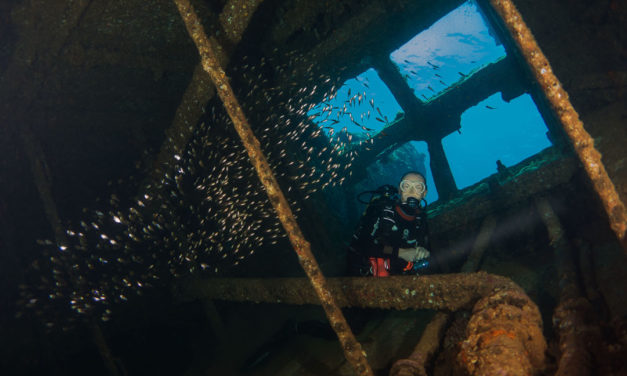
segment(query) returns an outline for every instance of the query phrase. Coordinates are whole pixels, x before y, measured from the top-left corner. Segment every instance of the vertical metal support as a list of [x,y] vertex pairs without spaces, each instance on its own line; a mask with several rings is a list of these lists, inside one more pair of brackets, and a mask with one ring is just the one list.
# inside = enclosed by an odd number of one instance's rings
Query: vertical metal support
[[204,311],[209,321],[211,328],[214,332],[218,342],[222,344],[226,342],[227,337],[227,332],[225,326],[215,305],[213,300],[209,299],[204,299],[202,303]]
[[427,376],[426,365],[440,347],[444,336],[447,323],[451,314],[443,312],[437,312],[430,322],[427,324],[419,341],[410,355],[407,359],[400,359],[395,362],[391,368],[389,374],[391,376]]
[[193,7],[188,0],[174,0],[189,33],[197,47],[201,58],[202,65],[212,79],[219,95],[249,155],[250,159],[285,230],[302,266],[315,290],[326,313],[332,327],[338,336],[347,359],[352,365],[357,375],[373,375],[360,345],[355,338],[332,294],[328,290],[326,281],[310,249],[310,243],[306,241],[299,227],[268,163],[262,151],[258,140],[253,133],[226,77],[224,70],[220,65],[212,46]]
[[117,368],[115,359],[112,354],[104,336],[101,328],[98,322],[93,322],[91,326],[94,342],[98,348],[101,355],[104,361],[105,365],[108,370],[110,375],[115,376],[121,375]]
[[458,190],[449,164],[442,146],[441,140],[436,140],[428,139],[427,142],[430,159],[430,166],[435,185],[440,199],[445,200],[449,198]]
[[627,253],[627,211],[606,171],[602,162],[600,153],[595,149],[593,140],[584,128],[577,113],[570,102],[566,92],[557,78],[553,73],[549,62],[540,49],[534,37],[511,0],[489,0],[490,4],[503,21],[528,64],[530,69],[543,91],[560,121],[566,134],[570,138],[572,145],[602,202],[609,219],[610,225]]
[[373,59],[374,67],[381,79],[390,90],[398,103],[405,112],[407,117],[411,120],[411,114],[416,112],[417,108],[422,106],[421,102],[415,97],[413,90],[409,86],[398,69],[387,55],[382,55]]
[[559,337],[559,346],[561,353],[558,365],[558,369],[555,375],[560,376],[572,375],[577,376],[594,374],[594,357],[591,351],[594,345],[600,343],[600,330],[591,318],[594,316],[592,306],[581,294],[578,282],[578,277],[575,264],[568,240],[565,235],[564,230],[557,216],[547,198],[541,197],[536,199],[536,206],[547,229],[551,246],[554,252],[560,290],[559,295],[559,304],[555,309],[553,316],[553,323]]

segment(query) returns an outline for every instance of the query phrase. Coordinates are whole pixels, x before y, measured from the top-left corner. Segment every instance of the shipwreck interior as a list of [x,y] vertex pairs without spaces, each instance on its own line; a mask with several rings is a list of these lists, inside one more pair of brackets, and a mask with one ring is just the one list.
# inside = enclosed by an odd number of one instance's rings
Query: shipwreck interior
[[[619,1],[443,0],[288,1],[282,0],[6,0],[0,3],[0,151],[0,345],[2,374],[181,375],[622,375],[627,373],[627,301],[624,296],[627,243],[627,105],[627,3]],[[396,181],[408,169],[425,173],[432,198],[426,207],[432,256],[439,272],[378,278],[346,276],[346,247],[366,205],[358,200],[359,194]],[[460,175],[477,169],[470,157],[488,146],[468,148],[465,167],[456,166],[449,137],[470,133],[466,120],[470,110],[505,114],[495,127],[509,129],[521,115],[503,108],[519,98],[527,98],[539,122],[542,145],[511,163],[504,152],[490,160],[488,171],[462,183]],[[503,52],[492,60],[447,72],[443,57],[427,57],[424,43],[407,55],[397,55],[412,40],[460,8],[485,23],[485,35]],[[524,147],[532,125],[521,121],[521,136],[508,137],[507,151]],[[375,86],[384,87],[393,105],[387,105]]]

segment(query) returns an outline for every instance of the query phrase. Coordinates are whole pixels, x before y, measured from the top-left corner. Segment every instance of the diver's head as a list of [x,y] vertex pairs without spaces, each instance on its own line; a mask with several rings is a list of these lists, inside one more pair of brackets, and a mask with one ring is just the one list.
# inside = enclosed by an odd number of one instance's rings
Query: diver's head
[[414,171],[410,171],[403,175],[399,184],[399,194],[401,199],[401,203],[415,209],[419,208],[421,202],[427,194],[426,181],[425,177],[421,173]]

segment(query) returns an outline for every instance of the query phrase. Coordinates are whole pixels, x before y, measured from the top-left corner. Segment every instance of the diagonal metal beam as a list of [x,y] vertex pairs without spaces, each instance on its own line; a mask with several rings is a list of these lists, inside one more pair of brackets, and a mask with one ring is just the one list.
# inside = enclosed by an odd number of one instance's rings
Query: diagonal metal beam
[[261,149],[259,141],[255,137],[226,77],[224,70],[219,63],[213,46],[207,37],[196,13],[188,0],[174,0],[185,23],[189,34],[198,48],[202,64],[217,88],[217,92],[225,107],[247,151],[251,161],[285,230],[302,266],[315,290],[320,300],[329,320],[341,343],[346,357],[358,375],[373,375],[360,345],[356,340],[334,298],[328,289],[326,281],[310,249],[310,244],[304,237],[295,219],[287,201]]

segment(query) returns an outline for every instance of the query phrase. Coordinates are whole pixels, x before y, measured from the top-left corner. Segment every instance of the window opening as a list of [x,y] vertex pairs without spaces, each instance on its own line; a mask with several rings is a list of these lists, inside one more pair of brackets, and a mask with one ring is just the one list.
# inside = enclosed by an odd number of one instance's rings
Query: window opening
[[324,132],[333,142],[339,142],[343,144],[353,144],[357,145],[373,137],[397,118],[401,118],[403,113],[401,108],[390,91],[380,78],[374,69],[370,68],[355,78],[347,80],[336,92],[308,111],[308,115]]
[[506,167],[510,167],[539,152],[552,145],[547,134],[548,130],[532,98],[527,93],[514,99],[509,103],[502,100],[500,93],[496,93],[483,101],[465,111],[461,118],[461,133],[454,132],[443,138],[442,143],[454,178],[459,189],[469,186],[497,172],[496,160],[500,160]]
[[449,13],[427,29],[417,35],[397,50],[391,53],[390,58],[396,65],[408,84],[413,90],[416,97],[423,102],[428,102],[455,86],[460,84],[473,74],[488,65],[503,59],[506,55],[505,50],[490,31],[474,1],[468,1]]

